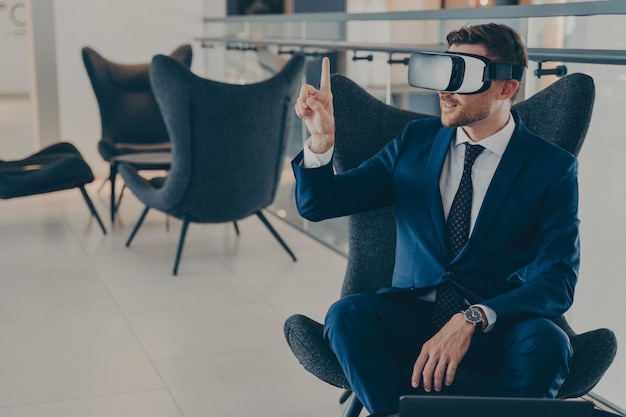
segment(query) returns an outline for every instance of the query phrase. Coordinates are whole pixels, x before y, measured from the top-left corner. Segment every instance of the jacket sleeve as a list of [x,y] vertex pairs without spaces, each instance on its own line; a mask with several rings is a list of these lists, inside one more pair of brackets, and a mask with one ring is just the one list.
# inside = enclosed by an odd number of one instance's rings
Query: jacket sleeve
[[402,134],[390,142],[374,156],[356,168],[342,173],[335,174],[332,163],[318,168],[303,168],[301,164],[304,155],[301,151],[292,162],[292,166],[296,180],[296,205],[301,216],[312,221],[317,221],[354,214],[391,205],[393,201],[393,171],[406,134],[406,130]]

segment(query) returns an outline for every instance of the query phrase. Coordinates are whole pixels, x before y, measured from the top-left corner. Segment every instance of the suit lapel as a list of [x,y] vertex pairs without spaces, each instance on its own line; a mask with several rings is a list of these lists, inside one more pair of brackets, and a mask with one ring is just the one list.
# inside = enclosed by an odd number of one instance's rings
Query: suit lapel
[[424,180],[427,192],[426,194],[432,218],[440,241],[444,248],[447,248],[445,228],[445,221],[439,185],[439,181],[444,161],[449,149],[450,143],[454,135],[455,129],[443,128],[438,133],[434,141],[432,150],[427,163]]
[[483,239],[483,235],[493,220],[503,201],[510,189],[511,185],[522,169],[532,150],[531,143],[528,139],[526,129],[522,126],[518,126],[505,151],[489,186],[467,246],[470,246],[474,242],[479,242]]

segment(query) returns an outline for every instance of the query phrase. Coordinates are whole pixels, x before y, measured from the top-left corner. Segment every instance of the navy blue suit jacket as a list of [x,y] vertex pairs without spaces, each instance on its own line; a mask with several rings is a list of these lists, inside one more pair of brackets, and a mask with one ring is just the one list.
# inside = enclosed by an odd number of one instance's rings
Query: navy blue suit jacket
[[402,133],[372,158],[355,169],[334,175],[332,164],[307,170],[301,167],[302,153],[291,162],[297,179],[296,198],[298,210],[304,218],[314,221],[353,214],[391,205],[395,206],[397,232],[396,255],[392,284],[395,289],[431,288],[448,279],[455,283],[471,303],[481,303],[493,309],[500,319],[530,316],[552,317],[564,313],[572,304],[579,265],[579,239],[577,161],[571,154],[529,132],[515,114],[517,126],[490,184],[472,233],[465,247],[453,260],[447,249],[444,214],[439,186],[440,173],[456,129],[443,127],[439,119],[416,120],[408,124]]

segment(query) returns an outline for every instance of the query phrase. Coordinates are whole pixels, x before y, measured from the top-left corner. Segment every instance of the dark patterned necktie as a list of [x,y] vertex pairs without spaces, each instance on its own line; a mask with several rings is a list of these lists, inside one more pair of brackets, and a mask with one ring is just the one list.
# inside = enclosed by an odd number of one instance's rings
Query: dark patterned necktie
[[[449,249],[453,259],[462,250],[468,240],[471,221],[471,210],[473,190],[471,175],[472,167],[477,157],[485,149],[479,145],[471,145],[466,142],[463,171],[461,181],[457,192],[454,198],[447,221],[446,227]],[[444,326],[451,316],[463,309],[464,304],[462,295],[450,281],[446,281],[437,287],[433,316],[433,321],[439,329]]]

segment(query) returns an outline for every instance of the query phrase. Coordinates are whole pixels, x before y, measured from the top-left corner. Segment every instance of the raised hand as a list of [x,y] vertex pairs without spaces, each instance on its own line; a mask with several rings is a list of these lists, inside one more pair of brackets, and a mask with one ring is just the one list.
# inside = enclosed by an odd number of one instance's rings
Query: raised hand
[[330,149],[334,144],[335,128],[330,76],[330,63],[329,58],[325,57],[322,62],[322,68],[320,84],[319,90],[308,84],[302,85],[295,107],[296,114],[304,121],[311,135],[310,149],[315,153],[321,154]]

